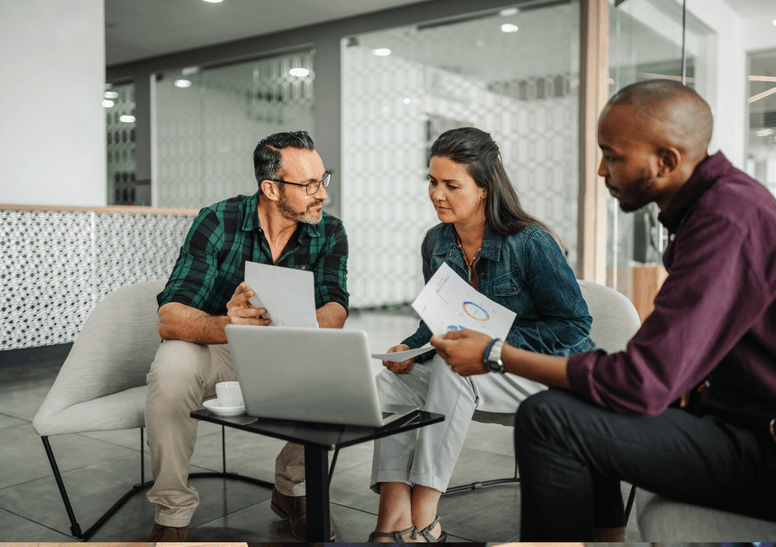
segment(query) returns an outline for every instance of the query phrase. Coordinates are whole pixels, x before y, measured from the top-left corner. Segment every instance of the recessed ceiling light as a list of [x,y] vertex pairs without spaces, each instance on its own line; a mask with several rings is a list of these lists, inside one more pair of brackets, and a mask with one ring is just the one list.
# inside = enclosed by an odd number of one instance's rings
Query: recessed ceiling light
[[118,92],[112,91],[107,91],[105,92],[104,93],[104,97],[107,99],[115,99],[119,97],[119,96]]
[[305,68],[298,67],[294,68],[290,68],[289,73],[291,76],[298,77],[306,77],[308,76],[310,71]]
[[106,108],[109,108],[114,106],[115,105],[114,101],[105,99],[105,100],[102,101],[102,106]]
[[519,9],[515,7],[511,7],[513,8],[508,8],[504,9],[499,12],[499,15],[504,17],[516,15],[518,12],[519,14]]
[[122,122],[127,123],[134,123],[136,119],[134,116],[130,115],[123,115],[118,119]]
[[776,19],[773,20],[773,25],[775,25],[776,27]]
[[391,50],[387,48],[377,48],[372,50],[372,53],[377,56],[390,56],[391,54]]
[[181,88],[187,88],[192,86],[192,82],[189,80],[183,79],[179,79],[174,81],[174,86]]
[[518,26],[510,23],[506,24],[501,25],[501,28],[502,32],[507,33],[513,33],[518,32]]

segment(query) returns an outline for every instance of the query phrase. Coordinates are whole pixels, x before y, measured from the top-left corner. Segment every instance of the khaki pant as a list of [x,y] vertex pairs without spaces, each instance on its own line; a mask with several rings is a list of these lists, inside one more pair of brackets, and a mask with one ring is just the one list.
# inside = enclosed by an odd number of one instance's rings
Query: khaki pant
[[[168,526],[180,527],[188,525],[199,502],[198,491],[187,483],[191,458],[196,442],[198,421],[190,417],[190,412],[199,409],[202,399],[215,395],[215,383],[236,380],[231,354],[228,345],[199,345],[182,341],[164,341],[160,347],[147,377],[149,392],[146,413],[146,425],[152,460],[152,473],[155,484],[148,494],[149,501],[156,504],[156,523]],[[305,495],[304,482],[304,450],[301,445],[287,443],[276,460],[275,483],[280,493],[295,497]]]

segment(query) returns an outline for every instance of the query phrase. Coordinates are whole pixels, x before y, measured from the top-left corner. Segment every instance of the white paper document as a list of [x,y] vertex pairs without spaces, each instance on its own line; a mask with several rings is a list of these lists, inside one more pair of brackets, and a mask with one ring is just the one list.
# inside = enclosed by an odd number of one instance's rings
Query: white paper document
[[514,312],[479,293],[452,270],[448,265],[444,263],[432,277],[412,304],[412,306],[433,333],[439,335],[451,331],[469,329],[485,333],[494,338],[505,339],[516,316]]
[[384,360],[394,362],[401,362],[434,349],[430,344],[427,344],[419,348],[393,353],[371,354],[372,359]]
[[318,328],[315,305],[314,282],[314,275],[311,271],[307,271],[246,261],[245,266],[245,281],[248,288],[254,290],[255,295],[248,300],[256,308],[265,307],[271,320],[270,326],[301,327]]

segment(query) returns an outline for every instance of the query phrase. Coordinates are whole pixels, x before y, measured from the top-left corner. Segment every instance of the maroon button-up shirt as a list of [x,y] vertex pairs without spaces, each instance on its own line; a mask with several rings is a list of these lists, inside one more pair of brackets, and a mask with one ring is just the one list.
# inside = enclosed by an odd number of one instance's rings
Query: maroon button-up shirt
[[776,409],[776,200],[765,187],[731,165],[720,151],[703,161],[659,218],[672,236],[663,258],[668,275],[655,300],[655,309],[629,343],[626,351],[609,355],[600,350],[570,357],[568,373],[572,388],[600,405],[621,413],[659,414],[673,402],[711,375],[740,398]]

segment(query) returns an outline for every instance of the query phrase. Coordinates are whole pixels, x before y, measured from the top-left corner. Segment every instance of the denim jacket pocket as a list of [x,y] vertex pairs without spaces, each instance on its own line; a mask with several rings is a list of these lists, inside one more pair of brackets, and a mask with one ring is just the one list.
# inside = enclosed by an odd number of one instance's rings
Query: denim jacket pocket
[[[500,278],[495,281],[492,286],[492,299],[498,303],[515,312],[518,316],[531,310],[532,306],[531,298],[522,282],[511,275],[507,275]],[[528,301],[525,302],[526,297]]]

